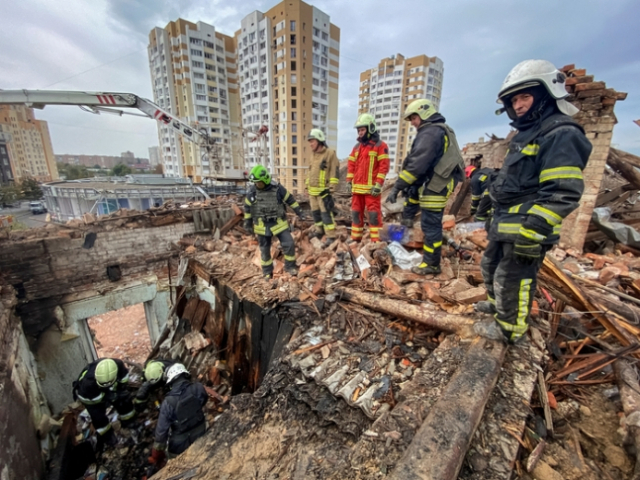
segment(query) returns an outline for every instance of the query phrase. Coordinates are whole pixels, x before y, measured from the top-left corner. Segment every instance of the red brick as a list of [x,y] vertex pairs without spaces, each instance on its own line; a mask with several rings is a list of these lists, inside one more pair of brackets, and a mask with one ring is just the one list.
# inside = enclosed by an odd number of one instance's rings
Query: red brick
[[485,287],[475,287],[456,293],[454,297],[458,302],[466,304],[471,304],[476,303],[487,299]]
[[610,267],[603,268],[600,272],[598,279],[603,285],[606,284],[615,278],[619,277],[621,273],[620,269],[612,266],[608,266]]
[[401,292],[401,287],[394,281],[388,277],[384,277],[383,281],[383,285],[386,290],[390,293],[396,295],[400,294]]
[[421,285],[424,291],[427,299],[435,303],[441,304],[445,302],[443,298],[439,295],[437,288],[431,282],[426,282]]
[[577,69],[573,68],[569,70],[569,73],[573,76],[577,77],[586,75],[586,69]]
[[533,317],[538,317],[539,315],[539,305],[537,301],[538,300],[533,300],[532,305],[532,307],[530,313]]

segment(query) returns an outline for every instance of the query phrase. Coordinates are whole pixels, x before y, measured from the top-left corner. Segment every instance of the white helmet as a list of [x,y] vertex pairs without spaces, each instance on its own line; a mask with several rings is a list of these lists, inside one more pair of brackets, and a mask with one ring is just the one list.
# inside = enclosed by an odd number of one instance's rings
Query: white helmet
[[[565,75],[556,68],[551,62],[544,60],[527,60],[520,63],[513,68],[506,77],[498,94],[498,103],[504,103],[504,97],[511,95],[520,90],[539,85],[543,85],[555,100],[560,111],[568,115],[573,116],[580,110],[564,99],[569,95],[565,87]],[[511,108],[511,105],[505,105],[503,109],[496,113],[500,113]]]
[[190,374],[184,365],[179,363],[177,363],[168,368],[166,375],[166,383],[169,384],[174,380],[180,375],[185,373],[188,375]]

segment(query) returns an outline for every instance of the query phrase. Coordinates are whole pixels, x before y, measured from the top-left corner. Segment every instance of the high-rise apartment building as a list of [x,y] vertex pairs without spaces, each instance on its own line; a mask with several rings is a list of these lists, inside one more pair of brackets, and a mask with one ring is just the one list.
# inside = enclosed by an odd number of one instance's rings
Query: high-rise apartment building
[[6,134],[9,139],[5,144],[8,149],[14,180],[19,182],[27,178],[33,178],[41,182],[51,181],[59,178],[47,122],[35,119],[33,109],[20,105],[1,105],[0,110],[0,131]]
[[149,156],[149,162],[151,166],[156,166],[162,163],[160,160],[160,150],[158,146],[153,146],[148,148]]
[[215,27],[202,22],[194,23],[179,19],[163,28],[155,28],[150,32],[148,51],[155,102],[162,108],[197,129],[204,130],[216,140],[216,146],[207,158],[194,143],[175,133],[171,126],[159,123],[158,129],[161,161],[165,175],[172,177],[191,177],[195,182],[224,177],[241,179],[244,166],[240,125],[235,46],[234,38],[217,32]]
[[14,177],[11,159],[9,153],[9,148],[8,144],[11,139],[10,134],[2,131],[2,125],[0,125],[0,185],[6,185],[14,182]]
[[[242,125],[244,129],[246,165],[248,169],[259,163],[265,163],[282,184],[294,193],[303,189],[306,170],[311,153],[306,140],[307,133],[314,127],[324,131],[329,145],[335,148],[337,144],[337,134],[340,29],[331,23],[329,15],[300,0],[285,0],[265,12],[255,11],[245,17],[236,35]],[[258,133],[265,125],[269,131],[263,139],[255,141],[249,132]]]
[[415,128],[401,118],[404,110],[411,101],[420,98],[431,100],[438,110],[440,104],[444,69],[442,60],[437,57],[430,57],[423,55],[407,58],[399,54],[381,60],[377,67],[364,71],[360,75],[358,114],[370,112],[375,115],[378,128],[382,139],[389,145],[390,171],[398,172],[402,162],[410,150],[415,134]]

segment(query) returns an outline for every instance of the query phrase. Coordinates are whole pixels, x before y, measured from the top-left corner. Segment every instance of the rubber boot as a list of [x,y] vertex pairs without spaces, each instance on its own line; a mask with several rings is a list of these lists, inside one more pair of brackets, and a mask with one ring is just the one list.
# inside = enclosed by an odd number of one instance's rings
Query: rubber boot
[[496,309],[495,304],[489,301],[478,301],[475,306],[475,310],[479,312],[489,314],[493,314],[498,313]]
[[441,273],[441,269],[440,266],[430,266],[423,262],[419,266],[415,267],[412,268],[411,271],[416,274],[423,275],[435,274],[434,275]]

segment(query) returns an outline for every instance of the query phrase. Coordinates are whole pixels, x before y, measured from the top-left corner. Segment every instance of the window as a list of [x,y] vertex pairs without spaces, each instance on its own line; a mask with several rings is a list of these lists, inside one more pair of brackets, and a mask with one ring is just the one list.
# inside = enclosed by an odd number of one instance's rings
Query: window
[[296,29],[296,22],[293,20],[291,20],[290,23],[290,31],[294,32]]
[[297,94],[297,88],[295,87],[291,87],[291,94],[292,96],[296,96]]
[[291,70],[293,71],[296,71],[296,61],[292,61],[290,62],[291,66]]
[[292,121],[296,121],[297,119],[297,112],[293,112],[292,111],[291,116]]
[[203,52],[200,50],[194,49],[190,49],[191,55],[196,56],[203,56]]
[[297,108],[297,101],[296,99],[292,99],[291,102],[291,108]]
[[291,58],[296,58],[296,48],[291,48],[290,50],[290,54]]
[[204,66],[203,62],[197,61],[192,61],[191,63],[194,68],[203,68]]
[[291,34],[290,37],[290,43],[291,45],[295,45],[296,43],[296,36],[295,34]]
[[[293,155],[297,155],[297,151],[298,151],[297,147],[292,147],[292,153]],[[296,166],[297,164],[297,159],[295,158],[293,158],[293,165]]]
[[292,144],[297,144],[297,135],[292,135],[292,141],[291,139]]
[[204,74],[202,73],[198,73],[196,72],[193,74],[194,78],[199,79],[204,79]]

